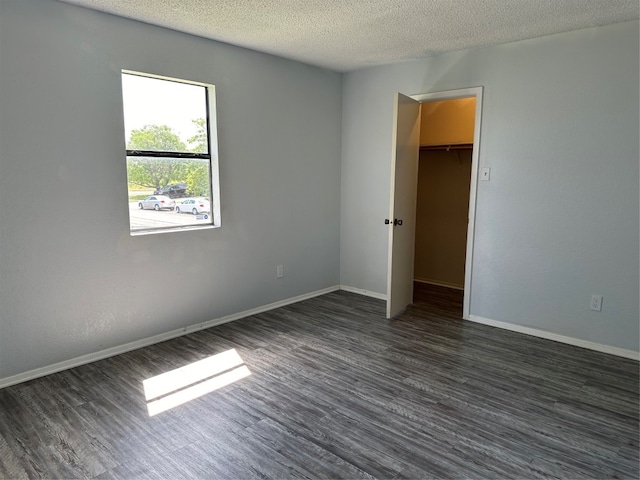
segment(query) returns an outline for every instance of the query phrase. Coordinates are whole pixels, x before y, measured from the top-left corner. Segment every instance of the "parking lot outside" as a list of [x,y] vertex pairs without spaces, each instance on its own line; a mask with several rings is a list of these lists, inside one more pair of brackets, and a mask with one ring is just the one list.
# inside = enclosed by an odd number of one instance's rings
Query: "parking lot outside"
[[212,223],[212,219],[210,213],[195,215],[187,213],[180,214],[176,213],[174,209],[157,211],[153,210],[143,210],[139,208],[138,201],[133,201],[129,203],[130,228],[132,232],[143,230],[158,228],[168,228],[184,226],[207,225]]

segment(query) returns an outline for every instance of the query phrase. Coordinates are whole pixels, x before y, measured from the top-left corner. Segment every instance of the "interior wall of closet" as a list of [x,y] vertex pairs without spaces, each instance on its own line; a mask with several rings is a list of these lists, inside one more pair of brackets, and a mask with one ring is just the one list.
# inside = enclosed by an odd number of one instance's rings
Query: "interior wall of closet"
[[416,281],[462,289],[464,284],[467,227],[475,114],[475,97],[421,103],[421,143],[418,176],[414,277]]

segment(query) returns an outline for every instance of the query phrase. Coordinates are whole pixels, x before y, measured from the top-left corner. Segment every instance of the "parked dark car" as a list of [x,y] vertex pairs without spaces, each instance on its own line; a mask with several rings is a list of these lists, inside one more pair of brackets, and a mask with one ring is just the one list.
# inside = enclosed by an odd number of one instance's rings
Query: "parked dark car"
[[187,197],[187,193],[186,193],[188,186],[186,183],[180,183],[176,184],[171,184],[154,191],[154,195],[165,195],[171,198]]

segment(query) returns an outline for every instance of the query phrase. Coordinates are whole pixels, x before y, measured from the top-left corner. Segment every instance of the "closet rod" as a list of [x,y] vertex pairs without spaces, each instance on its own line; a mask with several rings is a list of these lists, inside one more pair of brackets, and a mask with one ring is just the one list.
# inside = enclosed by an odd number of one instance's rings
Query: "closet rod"
[[466,143],[464,144],[452,144],[438,145],[420,146],[420,150],[428,151],[435,150],[443,151],[460,150],[473,150],[473,143]]

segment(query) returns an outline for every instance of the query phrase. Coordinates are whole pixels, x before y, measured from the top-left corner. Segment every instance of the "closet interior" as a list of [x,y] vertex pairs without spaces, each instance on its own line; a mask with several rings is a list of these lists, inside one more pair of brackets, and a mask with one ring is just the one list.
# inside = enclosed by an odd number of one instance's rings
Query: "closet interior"
[[469,200],[476,102],[474,97],[425,102],[421,104],[421,126],[416,219],[414,273],[414,303],[432,303],[434,308],[461,316],[464,285]]

